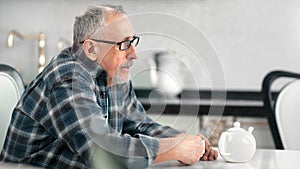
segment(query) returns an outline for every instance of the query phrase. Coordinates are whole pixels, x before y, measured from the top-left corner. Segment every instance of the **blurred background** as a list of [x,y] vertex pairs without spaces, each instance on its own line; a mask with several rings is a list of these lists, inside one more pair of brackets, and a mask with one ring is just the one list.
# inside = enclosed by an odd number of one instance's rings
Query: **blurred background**
[[[75,16],[82,14],[88,6],[105,3],[121,4],[131,19],[136,31],[142,38],[138,48],[139,57],[131,71],[135,89],[141,92],[161,87],[160,92],[169,91],[171,97],[178,94],[183,90],[212,90],[249,92],[260,92],[263,78],[268,72],[277,69],[300,72],[300,1],[296,0],[186,0],[113,0],[109,1],[95,0],[29,0],[25,1],[19,0],[0,0],[0,62],[11,65],[18,70],[27,85],[37,74],[40,63],[46,64],[64,48],[72,44],[72,29]],[[269,148],[274,147],[266,118],[258,117],[247,117],[227,116],[218,121],[211,120],[206,126],[220,126],[215,130],[217,134],[231,126],[233,121],[238,120],[245,126],[253,125],[256,129],[254,133],[257,137],[258,147]],[[182,120],[191,121],[192,127],[188,128],[188,132],[195,133],[206,130],[200,125],[205,116],[195,119],[188,116],[181,116]],[[163,123],[172,125],[178,116],[160,114],[152,116]],[[12,47],[8,47],[9,34],[14,30],[22,34],[37,37],[22,40],[18,37],[14,37]],[[164,75],[168,74],[167,88],[161,80]],[[43,45],[39,39],[40,35],[45,35]],[[45,61],[41,56],[45,55]],[[163,70],[159,74],[158,69]]]

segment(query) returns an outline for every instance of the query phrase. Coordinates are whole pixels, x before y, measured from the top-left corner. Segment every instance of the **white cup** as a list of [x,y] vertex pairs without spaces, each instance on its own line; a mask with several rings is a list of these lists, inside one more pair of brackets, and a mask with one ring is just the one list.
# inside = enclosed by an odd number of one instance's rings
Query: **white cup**
[[205,140],[203,139],[202,138],[199,142],[201,146],[203,146],[201,158],[204,154],[205,152]]

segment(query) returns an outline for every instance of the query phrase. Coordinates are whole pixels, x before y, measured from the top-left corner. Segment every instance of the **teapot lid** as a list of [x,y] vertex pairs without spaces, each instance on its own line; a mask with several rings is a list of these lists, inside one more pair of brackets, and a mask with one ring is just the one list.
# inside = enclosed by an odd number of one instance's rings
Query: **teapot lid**
[[230,132],[245,132],[245,129],[241,128],[240,126],[240,122],[235,122],[234,121],[233,126],[235,126],[227,130]]

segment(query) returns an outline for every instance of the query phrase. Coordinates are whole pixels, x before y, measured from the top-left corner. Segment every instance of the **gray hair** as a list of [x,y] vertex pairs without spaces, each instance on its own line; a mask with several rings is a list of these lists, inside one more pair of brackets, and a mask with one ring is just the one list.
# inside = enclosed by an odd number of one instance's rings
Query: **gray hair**
[[80,42],[82,42],[86,39],[90,37],[102,29],[105,24],[105,18],[108,10],[113,10],[113,14],[125,14],[125,12],[122,6],[112,5],[111,5],[105,4],[107,5],[95,6],[88,8],[84,14],[80,16],[75,17],[75,20],[73,28],[73,50],[77,51],[81,45]]

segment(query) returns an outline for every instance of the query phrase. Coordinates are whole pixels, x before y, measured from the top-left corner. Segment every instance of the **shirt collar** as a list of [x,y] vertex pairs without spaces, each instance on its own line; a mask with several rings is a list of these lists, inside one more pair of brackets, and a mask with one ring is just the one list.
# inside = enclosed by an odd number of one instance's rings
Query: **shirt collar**
[[[80,49],[75,53],[72,52],[72,55],[76,55],[78,59],[78,60],[87,70],[93,78],[99,77],[105,79],[107,78],[107,75],[104,69],[94,61],[91,60],[87,57],[82,49]],[[71,48],[70,50],[72,50]]]

